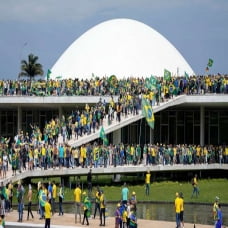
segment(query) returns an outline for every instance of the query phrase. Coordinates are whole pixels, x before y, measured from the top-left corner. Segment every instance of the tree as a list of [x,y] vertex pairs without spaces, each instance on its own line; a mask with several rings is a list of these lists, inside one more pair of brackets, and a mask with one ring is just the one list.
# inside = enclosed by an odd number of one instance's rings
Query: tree
[[28,59],[28,63],[26,60],[22,60],[21,63],[21,71],[18,76],[21,77],[25,76],[30,78],[30,80],[34,79],[35,76],[39,76],[37,75],[43,76],[44,72],[43,70],[43,66],[39,63],[37,62],[38,60],[38,56],[34,56],[33,54],[29,54]]

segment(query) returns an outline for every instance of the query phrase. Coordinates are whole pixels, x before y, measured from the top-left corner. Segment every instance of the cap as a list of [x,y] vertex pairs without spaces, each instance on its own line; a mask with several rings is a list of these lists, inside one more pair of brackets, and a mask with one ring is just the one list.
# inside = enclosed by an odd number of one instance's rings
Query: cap
[[86,195],[86,192],[84,190],[83,195]]
[[217,197],[216,195],[215,200],[218,201],[219,199],[218,195]]
[[132,194],[133,195],[137,194],[133,191]]

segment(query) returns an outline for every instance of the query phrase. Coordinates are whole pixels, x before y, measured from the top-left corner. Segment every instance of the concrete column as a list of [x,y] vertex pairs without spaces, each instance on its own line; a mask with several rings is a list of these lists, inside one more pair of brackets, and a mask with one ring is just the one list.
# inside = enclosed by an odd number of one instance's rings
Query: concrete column
[[17,108],[17,132],[19,132],[19,130],[22,130],[22,109],[19,105]]
[[204,146],[205,132],[205,108],[204,106],[200,106],[200,145],[203,146]]
[[113,132],[113,144],[119,144],[121,141],[121,129],[122,128],[118,129],[117,130]]

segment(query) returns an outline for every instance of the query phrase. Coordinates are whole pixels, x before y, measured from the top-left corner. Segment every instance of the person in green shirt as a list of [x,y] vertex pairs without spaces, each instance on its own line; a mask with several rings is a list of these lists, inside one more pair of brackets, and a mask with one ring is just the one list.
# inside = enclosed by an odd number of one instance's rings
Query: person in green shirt
[[83,192],[83,203],[84,215],[82,224],[83,226],[86,219],[87,224],[85,225],[89,225],[88,217],[90,216],[91,210],[91,202],[86,192]]

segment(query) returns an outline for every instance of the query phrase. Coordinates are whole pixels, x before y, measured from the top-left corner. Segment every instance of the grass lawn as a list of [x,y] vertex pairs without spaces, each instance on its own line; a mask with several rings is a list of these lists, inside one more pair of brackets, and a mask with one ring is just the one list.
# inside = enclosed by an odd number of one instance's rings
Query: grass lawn
[[[215,200],[215,196],[219,196],[221,200],[221,203],[228,203],[228,183],[227,179],[213,179],[209,180],[205,180],[199,181],[199,186],[200,194],[198,198],[191,198],[192,190],[193,190],[192,185],[188,182],[171,182],[167,181],[151,183],[150,196],[145,196],[145,186],[143,185],[129,186],[129,192],[135,191],[137,196],[137,200],[139,201],[143,200],[148,201],[156,201],[173,202],[175,198],[175,192],[181,192],[184,194],[184,198],[185,202],[204,203],[210,203]],[[115,201],[116,197],[120,197],[121,191],[121,187],[111,187],[105,186],[104,189],[106,193],[107,198]]]
[[[211,203],[215,200],[215,196],[219,196],[221,204],[228,204],[228,183],[227,179],[207,179],[199,180],[199,187],[200,193],[198,198],[191,198],[192,191],[193,189],[191,183],[187,182],[179,182],[167,181],[155,182],[151,183],[150,193],[149,197],[145,195],[145,186],[142,182],[136,183],[133,179],[133,182],[130,182],[130,178],[127,182],[130,194],[130,196],[133,191],[136,192],[138,202],[143,201],[173,202],[175,198],[175,192],[183,192],[185,203]],[[99,177],[99,181],[96,180],[93,184],[93,191],[92,195],[94,197],[97,183],[99,183],[100,188],[103,189],[107,199],[107,201],[119,201],[121,198],[121,193],[122,185],[120,184],[113,183],[108,179],[103,179]],[[72,189],[65,187],[64,194],[65,192],[65,197],[64,201],[73,201],[73,196],[74,186]],[[33,187],[33,202],[37,202],[36,198],[37,192],[36,187],[37,179],[32,179]],[[82,190],[87,190],[86,184],[86,180],[80,179],[81,182],[85,188]],[[27,192],[27,186],[25,184],[26,191],[25,195]],[[59,179],[55,179],[58,184]],[[48,183],[48,179],[43,182]],[[16,196],[16,189],[14,189],[15,193]]]

